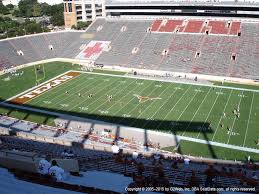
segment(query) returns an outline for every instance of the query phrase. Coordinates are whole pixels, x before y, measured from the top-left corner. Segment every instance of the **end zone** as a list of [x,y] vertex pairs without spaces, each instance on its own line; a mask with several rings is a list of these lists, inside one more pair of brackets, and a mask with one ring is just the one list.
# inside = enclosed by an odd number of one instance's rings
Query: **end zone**
[[82,73],[79,72],[68,72],[64,74],[59,76],[54,79],[43,84],[38,87],[37,87],[32,90],[32,89],[27,92],[12,99],[7,102],[10,102],[16,104],[24,104],[30,100],[60,85],[76,77]]

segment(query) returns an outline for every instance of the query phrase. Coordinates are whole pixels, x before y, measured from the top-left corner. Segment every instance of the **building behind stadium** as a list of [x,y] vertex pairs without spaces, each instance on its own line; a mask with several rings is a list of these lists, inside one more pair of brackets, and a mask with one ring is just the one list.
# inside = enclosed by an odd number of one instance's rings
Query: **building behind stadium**
[[64,0],[64,14],[65,24],[66,28],[70,28],[72,25],[76,25],[78,21],[90,21],[94,20],[99,17],[116,17],[147,18],[175,16],[207,16],[230,17],[244,17],[259,18],[259,1],[253,0],[183,0]]

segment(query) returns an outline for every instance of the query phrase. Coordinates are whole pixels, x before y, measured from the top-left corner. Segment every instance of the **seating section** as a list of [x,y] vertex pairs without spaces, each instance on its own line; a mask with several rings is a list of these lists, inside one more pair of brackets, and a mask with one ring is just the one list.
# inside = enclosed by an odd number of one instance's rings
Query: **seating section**
[[13,66],[7,58],[4,57],[6,56],[0,56],[0,65],[1,69],[5,70],[6,69],[11,68],[9,67],[13,67]]
[[76,58],[82,59],[95,60],[100,56],[103,51],[107,51],[109,48],[110,41],[91,41],[79,54]]
[[[113,36],[111,42],[111,50],[102,54],[96,61],[99,63],[110,65],[124,65],[128,67],[151,69],[191,73],[226,76],[233,76],[253,79],[258,77],[255,72],[258,71],[258,61],[256,49],[258,36],[255,32],[256,28],[258,31],[258,25],[254,23],[242,23],[241,36],[236,36],[241,27],[241,23],[236,21],[230,22],[228,29],[228,21],[212,22],[205,23],[201,20],[178,21],[171,30],[167,29],[168,24],[173,24],[177,20],[169,20],[165,24],[163,20],[155,20],[154,22],[150,21],[126,21],[117,21],[118,26],[126,25],[127,29],[125,32],[118,32],[117,36]],[[174,31],[176,33],[146,33],[146,24],[150,23],[151,29],[157,29],[158,32],[162,29],[164,31]],[[243,54],[244,49],[255,54],[249,56]],[[210,33],[207,35],[204,33],[198,33],[205,30],[207,27]],[[133,48],[137,48],[137,53],[132,53]],[[168,50],[167,55],[162,55],[164,50]],[[218,35],[213,37],[212,32]],[[244,63],[249,65],[236,65]],[[192,35],[195,31],[198,34]],[[232,54],[236,56],[234,60]],[[108,27],[108,31],[112,28]]]
[[[134,177],[132,178],[139,184],[145,184],[149,180],[151,184],[150,178],[155,178],[162,179],[157,175],[163,173],[163,177],[166,178],[171,186],[189,186],[191,181],[195,178],[193,178],[194,173],[197,186],[201,186],[203,187],[208,186],[208,174],[214,177],[210,184],[214,187],[216,186],[221,188],[232,187],[240,188],[249,187],[259,189],[258,180],[252,178],[255,176],[259,176],[258,166],[251,164],[245,165],[247,164],[222,163],[220,162],[214,163],[206,161],[196,161],[195,159],[191,159],[190,163],[185,163],[183,157],[175,155],[161,154],[157,160],[151,155],[142,155],[140,154],[136,160],[129,155],[121,155],[113,156],[112,153],[98,150],[86,149],[76,146],[65,146],[29,140],[27,139],[10,136],[0,136],[0,149],[5,149],[35,152],[41,155],[49,155],[52,157],[61,158],[68,157],[62,153],[66,152],[71,153],[70,158],[78,159],[79,163],[80,171],[107,171]],[[138,180],[135,180],[135,175],[140,176]]]
[[202,31],[203,33],[207,30],[210,32],[208,33],[215,34],[222,34],[227,35],[229,30],[230,29],[226,26],[228,25],[226,21],[209,21],[207,26],[204,27]]
[[[101,56],[97,59],[97,63],[101,63],[104,64],[109,65],[128,64],[131,59],[134,58],[132,51],[134,47],[140,47],[144,37],[149,35],[146,31],[147,29],[151,24],[151,22],[147,21],[143,21],[139,20],[141,21],[137,21],[131,22],[133,21],[110,22],[106,22],[111,24],[113,25],[108,25],[105,30],[106,31],[113,33],[114,34],[105,40],[111,40],[111,45],[110,43],[111,49],[107,52],[103,52]],[[105,36],[105,32],[101,31],[99,33],[98,31],[98,36]],[[122,32],[119,30],[124,26],[126,26],[126,31]],[[116,24],[117,28],[114,27],[114,23]],[[118,29],[117,31],[115,30]]]
[[90,58],[92,55],[98,54],[102,51],[101,44],[102,43],[96,43],[93,47],[89,47],[84,50],[85,56],[86,58]]
[[174,32],[178,29],[178,32],[189,33],[204,33],[207,31],[211,34],[232,35],[238,35],[238,32],[242,31],[241,30],[241,22],[235,21],[228,21],[200,20],[174,20],[168,19],[170,20],[155,20],[151,25],[151,32]]
[[[87,58],[91,58],[105,65],[119,65],[128,67],[180,72],[251,78],[258,78],[259,66],[259,25],[254,23],[238,22],[213,21],[191,20],[187,21],[179,20],[157,20],[153,21],[145,20],[111,20],[97,19],[86,32],[67,32],[49,33],[10,39],[0,41],[0,71],[19,65],[40,60],[58,57],[69,58],[76,58],[80,52]],[[166,152],[161,155],[162,160],[154,161],[153,157],[143,156],[139,157],[137,161],[122,156],[118,162],[110,151],[114,138],[103,137],[98,133],[74,127],[52,127],[8,117],[9,116],[0,116],[0,149],[13,149],[36,152],[44,155],[49,154],[55,157],[63,157],[62,153],[66,150],[73,153],[73,157],[78,158],[81,171],[92,170],[112,171],[117,173],[131,175],[139,171],[138,165],[141,161],[145,167],[142,176],[146,179],[153,176],[158,167],[163,171],[171,185],[188,186],[194,171],[201,186],[206,186],[207,178],[206,171],[211,164],[205,162],[193,161],[189,164],[184,164],[183,158]],[[244,187],[244,184],[251,186],[255,183],[259,186],[258,181],[248,184],[253,174],[259,175],[258,167],[243,166],[235,164],[227,166],[227,170],[222,169],[227,165],[218,163],[214,167],[217,172],[217,176],[214,180],[214,185],[222,187]],[[124,150],[142,152],[144,145],[120,140],[118,142]],[[101,53],[101,41],[109,42],[109,49]],[[98,52],[98,58],[91,57]],[[87,47],[91,42],[95,42],[91,47]],[[151,25],[151,32],[146,31]],[[23,55],[16,54],[21,50]],[[242,36],[236,36],[239,31]],[[204,34],[207,29],[209,34]],[[232,55],[237,56],[234,60]],[[131,52],[136,48],[136,52]],[[238,170],[242,168],[242,173]],[[52,45],[53,49],[48,48]]]
[[159,28],[162,22],[162,20],[158,20],[154,21],[151,27],[151,31],[154,32],[152,31],[157,31]]
[[232,22],[231,28],[230,29],[229,34],[234,35],[235,35],[240,32],[241,32],[241,22]]
[[[148,151],[144,151],[144,146],[136,144],[134,145],[128,140],[119,138],[117,142],[125,154],[120,153],[115,155],[111,152],[114,138],[103,134],[97,133],[93,130],[89,131],[85,129],[68,127],[64,129],[60,128],[41,125],[27,121],[17,119],[2,115],[0,118],[0,149],[18,150],[20,151],[35,152],[43,156],[49,155],[56,158],[73,158],[77,159],[79,163],[80,171],[109,171],[129,176],[133,176],[133,181],[136,174],[141,175],[143,181],[137,183],[140,184],[147,184],[146,181],[156,177],[162,172],[163,176],[167,179],[170,185],[179,186],[188,186],[193,179],[194,173],[199,185],[205,187],[208,183],[208,169],[210,169],[209,174],[214,176],[213,186],[224,187],[252,187],[256,186],[259,190],[259,182],[252,177],[259,176],[259,166],[252,164],[226,163],[209,161],[192,157],[190,163],[183,156],[166,152],[150,146]],[[131,154],[133,151],[138,153],[137,159],[133,158]],[[60,127],[64,124],[59,123]]]
[[[80,54],[87,58],[95,60],[97,64],[112,65],[119,65],[128,67],[190,73],[195,73],[211,75],[240,77],[254,79],[258,79],[259,61],[259,54],[258,50],[259,46],[258,23],[233,21],[215,20],[201,20],[196,19],[184,20],[175,19],[163,20],[129,20],[97,19],[89,28],[86,32],[66,32],[48,33],[10,39],[0,41],[0,68],[1,70],[22,64],[45,59],[54,58],[77,58]],[[107,42],[105,51],[100,51],[99,43],[104,41]],[[21,49],[24,55],[20,56],[16,53]],[[53,45],[53,50],[49,49],[49,45]],[[92,46],[90,42],[97,43]],[[151,31],[146,31],[149,27]],[[91,46],[87,49],[87,44]],[[208,35],[205,34],[207,29]],[[240,32],[240,36],[236,36]]]
[[[91,123],[81,123],[79,124],[74,122],[64,123],[63,124],[59,123],[59,127],[54,127],[43,125],[39,125],[39,124],[6,116],[0,116],[0,134],[8,135],[14,133],[19,137],[40,141],[48,142],[51,143],[55,143],[63,145],[71,145],[74,143],[83,147],[95,146],[97,145],[105,147],[110,147],[115,137],[108,136],[98,135],[99,134],[98,130],[91,130]],[[129,149],[133,148],[136,150],[142,149],[140,145],[139,147],[139,142],[132,141],[124,137],[119,137],[118,143],[122,145],[125,148],[129,148]]]
[[[82,33],[80,32],[61,32],[57,33],[53,33],[33,35],[34,36],[21,37],[5,40],[0,40],[0,70],[6,69],[15,66],[36,61],[47,59],[60,57],[69,58],[74,58],[80,51],[79,49],[82,43],[82,39],[80,37]],[[16,52],[21,50],[24,54],[20,56]],[[49,45],[53,45],[53,50],[49,50]],[[88,44],[88,38],[83,42]]]
[[199,32],[197,33],[201,32],[202,28],[204,24],[204,21],[198,20],[189,20],[184,31],[184,32],[191,33],[195,33]]
[[61,194],[59,193],[66,194],[78,194],[78,192],[75,192],[64,189],[54,188],[49,186],[45,186],[33,183],[30,182],[17,179],[11,172],[4,168],[0,168],[0,186],[1,194],[10,194],[17,193],[22,194],[35,193],[54,194]]
[[47,153],[51,155],[53,157],[62,157],[62,151],[63,153],[65,149],[67,153],[73,153],[73,154],[77,159],[86,160],[94,160],[100,158],[111,158],[112,154],[108,152],[97,151],[89,149],[84,149],[80,147],[70,147],[63,145],[47,143],[20,138],[18,138],[7,136],[0,136],[0,139],[5,149],[13,149],[23,151],[35,152],[41,155],[45,155]]
[[175,32],[175,30],[176,30],[178,26],[182,26],[183,22],[183,20],[169,20],[164,22],[163,20],[163,24],[160,25],[160,27],[158,31],[161,32]]

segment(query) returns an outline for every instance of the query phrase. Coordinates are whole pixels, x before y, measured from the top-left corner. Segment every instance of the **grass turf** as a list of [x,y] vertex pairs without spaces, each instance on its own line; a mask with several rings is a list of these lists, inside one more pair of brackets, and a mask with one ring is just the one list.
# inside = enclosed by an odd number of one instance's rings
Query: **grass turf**
[[118,71],[106,70],[98,69],[94,69],[93,72],[96,73],[103,73],[107,74],[120,75],[125,75],[126,73],[127,72]]
[[67,71],[72,69],[73,70],[80,70],[80,69],[79,65],[72,65],[71,63],[61,62],[52,62],[44,64],[45,77],[43,72],[41,72],[42,68],[43,65],[39,65],[41,66],[40,71],[35,70],[40,66],[38,65],[34,66],[30,66],[19,70],[17,70],[16,74],[24,72],[21,76],[15,76],[14,74],[8,73],[0,76],[0,79],[2,83],[0,85],[0,99],[4,100],[9,98],[17,94],[22,92],[35,86],[36,82],[36,79],[41,80],[37,83],[39,84],[46,81]]
[[[5,100],[26,90],[34,87],[38,79],[38,84],[42,83],[50,79],[70,70],[80,70],[80,66],[76,64],[73,64],[65,62],[51,62],[49,63],[26,67],[16,71],[16,75],[23,72],[22,76],[15,76],[14,74],[8,73],[0,76],[0,79],[3,84],[0,84],[0,101]],[[18,110],[11,108],[4,107],[0,105],[0,114],[7,114],[8,116],[29,121],[53,126],[55,125],[54,120],[56,117],[49,115],[42,114],[30,111]],[[113,71],[99,70],[95,70],[92,72],[99,73],[113,74],[122,75],[126,72]],[[11,79],[5,79],[9,77]]]
[[[59,112],[95,119],[149,129],[164,131],[185,136],[241,146],[257,148],[256,142],[258,138],[258,130],[259,122],[257,118],[259,113],[259,94],[254,92],[220,88],[163,82],[119,77],[97,74],[82,74],[77,78],[65,83],[58,87],[53,89],[30,101],[27,105]],[[18,71],[24,71],[24,75],[11,77],[11,81],[7,81],[0,85],[0,94],[1,98],[6,99],[34,86],[35,86],[35,67],[29,67]],[[1,107],[0,112],[8,112],[10,116],[31,121],[53,125],[54,117],[25,111],[9,110]],[[46,75],[42,81],[43,82],[69,70],[74,69],[78,70],[80,66],[59,62],[45,64],[45,71]],[[240,118],[236,118],[232,112],[239,104],[241,114]],[[143,98],[141,104],[136,95],[151,97],[146,99]],[[107,95],[113,95],[112,102],[107,102]],[[99,69],[96,73],[105,73],[114,74],[114,72],[107,72]],[[93,98],[86,98],[89,93],[95,94]],[[8,75],[4,75],[0,77],[2,81]],[[227,115],[226,118],[222,117],[224,111]],[[192,149],[191,143],[186,149]],[[78,97],[78,93],[82,93],[82,97]],[[228,126],[233,131],[227,131]],[[69,90],[69,95],[64,93]],[[225,125],[220,128],[220,124]],[[46,117],[50,117],[49,121]],[[228,154],[224,155],[228,158]]]
[[[190,155],[200,157],[223,159],[225,159],[243,161],[247,161],[247,158],[249,155],[254,162],[259,162],[259,154],[248,152],[219,147],[217,146],[211,146],[211,149],[210,149],[208,145],[199,143],[181,140],[177,152],[186,155]],[[175,147],[166,147],[162,149],[171,152],[175,152]],[[213,154],[212,151],[210,150],[213,150]]]
[[[27,105],[47,110],[100,120],[131,126],[168,132],[184,136],[234,145],[257,148],[256,142],[258,138],[258,130],[259,122],[257,118],[259,114],[259,93],[247,91],[182,84],[157,81],[135,79],[122,77],[96,74],[83,74],[78,77],[55,88],[28,102]],[[240,106],[240,118],[236,117],[232,111]],[[112,101],[108,102],[107,95],[113,95]],[[137,95],[149,98],[143,99],[141,103]],[[86,97],[90,94],[94,94],[92,98]],[[227,117],[222,116],[224,111]],[[80,92],[81,97],[77,96]],[[65,91],[70,92],[67,95]]]

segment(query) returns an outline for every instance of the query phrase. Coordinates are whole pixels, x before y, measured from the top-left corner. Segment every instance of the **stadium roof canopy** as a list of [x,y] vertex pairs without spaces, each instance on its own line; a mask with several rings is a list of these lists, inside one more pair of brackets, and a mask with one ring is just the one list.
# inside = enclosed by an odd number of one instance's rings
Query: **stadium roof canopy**
[[138,5],[166,5],[185,6],[207,6],[205,5],[212,6],[240,6],[259,7],[259,0],[212,0],[106,0],[106,5],[133,5],[131,4]]

